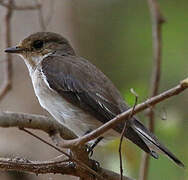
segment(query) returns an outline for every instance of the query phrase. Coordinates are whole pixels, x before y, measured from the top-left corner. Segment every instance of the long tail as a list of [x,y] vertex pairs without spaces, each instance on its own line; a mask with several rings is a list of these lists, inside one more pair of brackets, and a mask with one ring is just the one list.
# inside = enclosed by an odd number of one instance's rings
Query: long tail
[[[126,124],[126,126],[125,137],[126,137],[130,140],[137,145],[146,152],[148,153],[155,158],[158,159],[158,155],[157,152],[164,154],[170,159],[175,162],[178,166],[183,167],[184,167],[184,164],[172,153],[161,143],[159,141],[156,136],[149,131],[144,125],[135,118],[134,119],[128,120]],[[120,126],[116,127],[117,132],[118,131],[120,131]]]

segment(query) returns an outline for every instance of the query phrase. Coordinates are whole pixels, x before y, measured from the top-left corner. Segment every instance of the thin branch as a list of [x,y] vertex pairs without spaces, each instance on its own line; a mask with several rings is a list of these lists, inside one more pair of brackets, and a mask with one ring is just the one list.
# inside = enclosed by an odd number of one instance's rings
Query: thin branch
[[[87,143],[87,142],[96,138],[102,135],[103,133],[112,128],[118,123],[124,121],[126,121],[132,111],[133,108],[130,108],[130,109],[118,115],[114,118],[108,122],[104,124],[95,130],[81,137],[76,139],[70,140],[69,145],[76,146],[78,145]],[[147,108],[159,103],[169,98],[169,97],[177,95],[183,91],[188,88],[188,79],[186,79],[182,81],[181,80],[180,84],[158,95],[154,97],[148,99],[144,102],[141,103],[136,106],[133,114],[135,114],[144,110],[147,109]]]
[[161,52],[162,46],[162,33],[161,28],[162,30],[162,25],[165,21],[164,17],[162,16],[158,5],[156,0],[148,0],[148,2],[152,18],[152,27],[153,45],[154,56],[153,59],[153,70],[152,74],[151,91],[151,96],[155,96],[158,92],[160,80],[161,64],[161,58],[162,50]]
[[40,115],[33,115],[22,113],[4,112],[0,112],[0,127],[8,128],[9,127],[29,128],[32,129],[41,130],[49,134],[50,136],[54,134],[55,133],[59,133],[62,138],[66,140],[67,139],[73,139],[78,137],[70,130],[66,127],[61,124],[60,124],[55,120],[52,118]]
[[[9,0],[6,2],[5,2],[2,0],[0,0],[0,6],[4,6],[6,8],[6,12],[4,21],[4,25],[1,27],[5,27],[3,29],[4,33],[3,37],[5,37],[5,41],[4,39],[5,45],[6,47],[10,47],[11,45],[11,19],[13,12],[13,10],[31,10],[40,9],[41,7],[40,3],[33,6],[19,6],[15,5],[14,0]],[[12,55],[10,54],[6,54],[5,57],[4,80],[2,85],[0,88],[0,100],[2,100],[5,95],[11,90],[12,84]]]
[[69,158],[69,159],[74,161],[74,159],[72,159],[72,157],[67,153],[63,151],[57,147],[48,142],[40,137],[29,131],[23,128],[20,128],[20,130],[21,130],[32,136],[46,144],[56,150]]
[[[162,30],[162,25],[165,21],[159,9],[159,6],[156,0],[148,0],[148,3],[150,10],[152,22],[152,26],[153,46],[154,55],[153,60],[153,68],[151,86],[151,92],[150,97],[157,95],[159,88],[160,79],[161,71],[161,57],[162,37],[161,28]],[[149,160],[150,156],[145,153],[143,153],[140,170],[139,180],[147,180],[148,171],[149,165]],[[154,121],[155,115],[153,110],[154,108],[154,106],[153,105],[150,109],[148,114],[149,118],[149,128],[151,132],[155,132],[154,131],[155,119]]]
[[[2,87],[0,89],[0,101],[6,95],[11,88],[12,84],[12,56],[10,54],[6,54],[5,57],[4,80]],[[7,7],[4,21],[4,26],[2,26],[4,31],[4,33],[3,37],[5,37],[5,40],[4,40],[6,48],[11,46],[11,25],[12,9]],[[13,5],[14,1],[13,0],[9,0],[8,3],[9,5]]]
[[0,0],[0,5],[4,7],[8,8],[12,10],[36,10],[40,8],[42,6],[40,4],[32,5],[19,6],[14,4],[6,3],[5,4],[4,0]]
[[49,7],[50,5],[49,9],[50,8],[47,16],[45,22],[47,28],[50,23],[52,19],[54,13],[55,7],[55,1],[52,1],[50,0],[50,3]]
[[44,20],[42,5],[38,10],[38,17],[39,21],[42,31],[46,31],[46,27],[47,29],[45,22],[45,18]]
[[[121,134],[119,146],[119,151],[120,165],[120,180],[124,179],[123,178],[123,172],[122,157],[122,144],[126,128],[126,123],[124,123],[124,126],[122,131]],[[131,93],[135,95],[135,101],[134,105],[132,109],[132,111],[129,116],[128,119],[131,119],[133,115],[135,108],[135,107],[137,104],[138,100],[138,96],[134,90],[132,89],[131,88]]]
[[99,176],[99,174],[85,164],[80,161],[79,159],[75,159],[70,155],[62,150],[55,146],[43,139],[31,132],[23,128],[20,128],[20,130],[22,130],[32,136],[36,138],[49,146],[56,150],[64,155],[69,158],[70,161],[75,162],[81,166],[83,168],[92,174],[100,179],[104,179],[103,178]]
[[45,19],[43,13],[43,9],[42,2],[41,4],[39,0],[38,0],[38,4],[40,4],[40,8],[38,10],[38,15],[39,21],[42,31],[46,31],[47,28],[51,21],[52,17],[54,13],[54,6],[55,2],[54,1],[50,1],[50,3],[49,8],[50,8],[46,18]]

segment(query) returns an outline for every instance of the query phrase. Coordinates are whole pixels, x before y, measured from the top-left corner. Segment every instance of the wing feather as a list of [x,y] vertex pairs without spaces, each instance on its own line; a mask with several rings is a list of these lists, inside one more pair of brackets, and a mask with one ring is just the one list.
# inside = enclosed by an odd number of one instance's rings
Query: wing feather
[[[68,101],[86,111],[96,116],[101,121],[104,123],[108,121],[114,117],[122,111],[118,105],[119,102],[116,102],[116,97],[110,96],[105,92],[109,92],[110,89],[106,90],[104,81],[109,83],[109,81],[105,76],[105,80],[96,81],[96,77],[99,77],[101,74],[101,72],[97,70],[94,66],[90,64],[90,69],[89,70],[86,61],[73,61],[67,57],[57,56],[52,56],[45,58],[42,62],[42,71],[45,76],[48,83],[50,87],[57,92]],[[95,76],[92,76],[94,72]],[[101,75],[104,77],[104,74]]]

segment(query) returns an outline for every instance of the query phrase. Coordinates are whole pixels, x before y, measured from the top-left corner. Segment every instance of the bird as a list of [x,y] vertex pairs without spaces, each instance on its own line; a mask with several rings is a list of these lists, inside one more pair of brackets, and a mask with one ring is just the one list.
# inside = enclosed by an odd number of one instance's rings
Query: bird
[[[28,36],[24,39],[16,46],[5,49],[5,53],[14,53],[22,57],[29,71],[35,93],[41,106],[53,116],[55,120],[72,130],[78,137],[80,137],[114,118],[119,114],[131,108],[126,103],[118,90],[109,78],[105,74],[89,61],[77,55],[75,51],[67,39],[59,34],[52,32],[37,32]],[[184,168],[184,164],[164,145],[159,141],[157,137],[144,126],[137,117],[134,116],[125,122],[126,123],[126,127],[124,136],[138,146],[144,151],[156,159],[158,159],[158,153],[161,153],[165,155],[179,166]],[[124,122],[116,124],[114,128],[103,134],[103,139],[101,144],[107,141],[112,140],[122,132],[124,126]]]

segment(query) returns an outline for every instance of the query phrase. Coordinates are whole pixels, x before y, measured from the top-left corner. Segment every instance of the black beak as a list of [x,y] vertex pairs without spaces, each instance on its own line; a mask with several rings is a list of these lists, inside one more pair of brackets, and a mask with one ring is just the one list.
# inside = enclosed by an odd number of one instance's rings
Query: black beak
[[10,53],[20,53],[24,51],[24,49],[20,47],[16,46],[15,47],[11,47],[4,50],[6,51],[3,52]]

